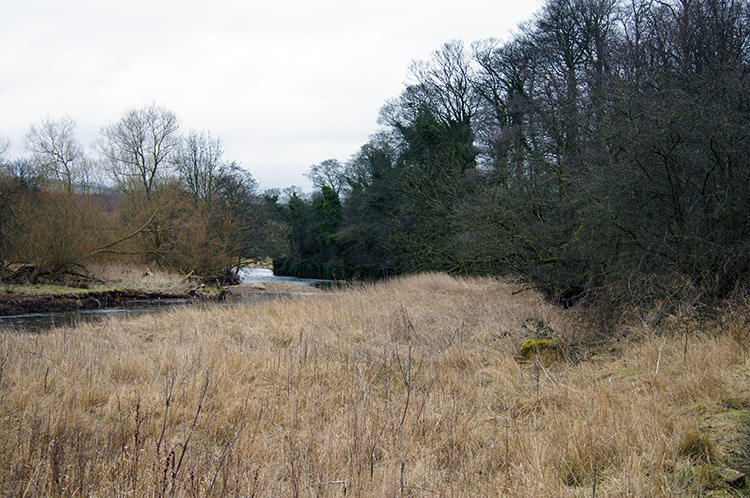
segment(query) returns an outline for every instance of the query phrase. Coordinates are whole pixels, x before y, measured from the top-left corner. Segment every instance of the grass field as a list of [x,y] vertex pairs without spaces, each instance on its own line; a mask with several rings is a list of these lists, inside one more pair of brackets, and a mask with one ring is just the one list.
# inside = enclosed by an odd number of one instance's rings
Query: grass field
[[[728,485],[726,469],[750,471],[750,378],[748,312],[735,310],[710,325],[683,317],[667,317],[659,323],[615,330],[609,343],[595,342],[601,335],[530,291],[492,279],[463,279],[429,273],[356,289],[279,299],[253,305],[190,309],[57,331],[42,335],[8,334],[0,337],[0,496],[36,496],[441,497],[511,496],[516,497],[627,497],[748,496],[747,488]],[[539,347],[522,356],[519,352],[528,339],[543,339]]]

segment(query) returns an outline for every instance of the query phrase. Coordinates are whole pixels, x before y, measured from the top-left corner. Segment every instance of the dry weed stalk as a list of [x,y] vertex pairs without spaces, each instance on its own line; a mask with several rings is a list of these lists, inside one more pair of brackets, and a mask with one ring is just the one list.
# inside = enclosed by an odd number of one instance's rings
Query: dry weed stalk
[[641,497],[695,496],[723,485],[710,477],[712,465],[731,465],[738,451],[737,424],[750,418],[750,368],[747,355],[748,337],[727,325],[727,333],[693,334],[687,351],[682,335],[642,333],[642,340],[584,361],[568,362],[562,357],[523,361],[517,353],[529,334],[523,326],[530,318],[546,325],[563,345],[592,333],[530,291],[514,294],[518,287],[491,279],[464,279],[430,274],[399,279],[367,288],[225,308],[184,309],[159,315],[53,331],[46,335],[8,334],[0,337],[0,494],[15,496],[298,496],[302,497],[437,496]]

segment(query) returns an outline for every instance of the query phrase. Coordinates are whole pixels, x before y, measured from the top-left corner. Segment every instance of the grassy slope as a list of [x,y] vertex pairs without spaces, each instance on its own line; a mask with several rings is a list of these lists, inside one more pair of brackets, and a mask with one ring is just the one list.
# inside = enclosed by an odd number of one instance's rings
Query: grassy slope
[[540,320],[562,344],[580,340],[583,334],[576,322],[528,291],[513,295],[514,286],[490,280],[461,280],[442,275],[422,275],[351,291],[206,310],[191,309],[58,331],[43,336],[12,334],[1,337],[0,364],[0,493],[11,495],[263,496],[592,496],[596,482],[596,497],[742,495],[723,486],[717,469],[748,462],[748,423],[750,419],[750,369],[746,321],[728,321],[721,332],[689,335],[686,350],[684,336],[639,331],[642,339],[614,352],[575,362],[559,358],[519,363],[516,353]]

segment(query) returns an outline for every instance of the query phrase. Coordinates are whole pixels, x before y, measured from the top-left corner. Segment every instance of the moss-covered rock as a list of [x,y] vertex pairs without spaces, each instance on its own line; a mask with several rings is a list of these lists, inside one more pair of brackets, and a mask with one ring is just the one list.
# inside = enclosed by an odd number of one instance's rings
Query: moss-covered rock
[[551,339],[529,339],[522,345],[519,351],[522,358],[529,359],[536,355],[538,355],[550,353],[556,350],[558,345],[556,341]]

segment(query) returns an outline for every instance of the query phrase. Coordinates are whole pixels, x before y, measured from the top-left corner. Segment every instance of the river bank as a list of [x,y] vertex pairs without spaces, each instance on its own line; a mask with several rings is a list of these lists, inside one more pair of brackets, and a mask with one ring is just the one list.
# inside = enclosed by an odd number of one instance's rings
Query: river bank
[[72,287],[63,285],[24,285],[0,287],[0,316],[4,317],[37,313],[48,313],[89,310],[145,305],[176,304],[185,304],[205,302],[240,301],[250,299],[261,294],[305,294],[321,292],[319,288],[313,287],[314,281],[281,277],[274,277],[270,270],[261,270],[251,269],[241,273],[243,283],[230,286],[210,286],[191,282],[187,279],[178,276],[160,275],[149,272],[138,277],[125,280],[118,278],[93,285],[89,288]]
[[34,277],[35,269],[30,265],[15,265],[5,266],[0,285],[0,316],[9,316],[22,314],[101,309],[148,303],[205,301],[219,301],[225,299],[228,292],[224,287],[207,285],[192,276],[187,276],[150,268],[144,265],[105,264],[101,265],[92,265],[80,274],[72,274],[53,279],[46,277]]
[[120,306],[127,303],[132,304],[148,302],[181,301],[218,301],[226,298],[227,293],[226,289],[218,288],[207,291],[196,289],[181,291],[166,290],[160,291],[151,291],[127,289],[115,289],[98,291],[94,290],[82,290],[78,292],[66,292],[62,289],[45,292],[16,292],[0,294],[0,316],[8,316],[32,313],[36,313],[93,309]]

